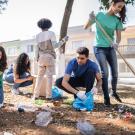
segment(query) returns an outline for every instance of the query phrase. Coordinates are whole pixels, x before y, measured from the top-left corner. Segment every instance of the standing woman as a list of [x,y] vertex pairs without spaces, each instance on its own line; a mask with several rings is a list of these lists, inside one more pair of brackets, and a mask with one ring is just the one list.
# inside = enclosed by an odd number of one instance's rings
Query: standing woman
[[46,99],[51,99],[52,97],[52,93],[51,91],[52,87],[52,83],[53,75],[55,75],[55,64],[56,54],[54,49],[62,45],[68,40],[68,37],[65,37],[64,39],[57,43],[56,41],[56,37],[53,31],[48,30],[51,28],[52,24],[52,23],[49,19],[45,18],[41,18],[37,23],[38,27],[42,30],[41,31],[36,37],[37,44],[36,49],[36,58],[38,62],[38,72],[35,87],[34,91],[33,100],[34,100],[39,97],[39,92],[43,82],[43,78],[45,74],[46,76]]
[[[104,102],[105,106],[110,106],[110,101],[108,89],[108,64],[109,64],[111,71],[112,80],[111,81],[112,87],[112,91],[111,96],[115,98],[117,101],[122,102],[117,93],[117,83],[118,75],[117,58],[115,49],[117,49],[119,44],[121,40],[121,32],[123,29],[123,25],[125,22],[126,16],[126,12],[125,1],[123,0],[112,0],[112,1],[109,8],[107,12],[100,12],[95,16],[93,12],[90,14],[88,23],[85,25],[85,29],[86,29],[94,23],[95,23],[95,19],[99,22],[108,35],[114,42],[113,46],[96,23],[96,44],[94,48],[94,52],[97,60],[100,66],[102,74],[102,87],[104,95]],[[114,34],[114,33],[116,32],[116,38]]]
[[4,97],[3,87],[3,83],[2,79],[3,77],[3,73],[7,66],[7,59],[6,54],[4,48],[0,46],[0,109],[3,105]]

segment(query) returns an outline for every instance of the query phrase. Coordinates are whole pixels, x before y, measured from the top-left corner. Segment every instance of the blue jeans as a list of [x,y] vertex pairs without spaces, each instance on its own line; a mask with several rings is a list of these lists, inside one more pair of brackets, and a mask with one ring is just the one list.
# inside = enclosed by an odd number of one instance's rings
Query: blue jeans
[[0,87],[0,104],[2,104],[4,99],[3,87]]
[[111,71],[112,81],[111,79],[112,89],[115,94],[117,87],[117,83],[118,73],[117,58],[116,53],[114,48],[110,47],[106,48],[100,47],[94,47],[94,52],[97,60],[100,66],[102,75],[102,87],[104,95],[104,99],[107,100],[111,100],[109,99],[108,86],[108,64],[109,64]]
[[[10,72],[4,74],[4,80],[9,83],[14,84],[13,87],[15,89],[19,88],[20,87],[25,87],[31,85],[32,85],[33,81],[28,81],[21,83],[15,83],[14,81],[14,77],[13,73],[8,73]],[[28,77],[31,75],[29,73],[25,72],[24,74],[20,76],[20,79],[23,79]]]

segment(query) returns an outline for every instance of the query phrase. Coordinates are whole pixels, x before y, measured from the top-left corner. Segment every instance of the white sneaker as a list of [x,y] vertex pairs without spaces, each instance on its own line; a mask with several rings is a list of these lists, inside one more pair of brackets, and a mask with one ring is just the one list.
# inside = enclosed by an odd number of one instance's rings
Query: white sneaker
[[14,87],[11,91],[13,94],[17,95],[21,94],[20,93],[19,89],[14,89]]
[[3,106],[3,102],[1,105],[0,103],[0,108],[4,107]]

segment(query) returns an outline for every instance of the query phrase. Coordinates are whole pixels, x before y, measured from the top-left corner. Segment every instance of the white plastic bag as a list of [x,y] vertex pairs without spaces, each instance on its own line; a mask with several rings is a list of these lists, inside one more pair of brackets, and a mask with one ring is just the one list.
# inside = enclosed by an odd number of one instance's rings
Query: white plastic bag
[[79,129],[81,134],[86,135],[94,135],[95,133],[95,129],[93,125],[92,125],[88,122],[83,120],[79,120],[77,124],[77,129]]
[[47,126],[52,120],[51,112],[40,112],[36,117],[35,125],[36,124],[38,126]]

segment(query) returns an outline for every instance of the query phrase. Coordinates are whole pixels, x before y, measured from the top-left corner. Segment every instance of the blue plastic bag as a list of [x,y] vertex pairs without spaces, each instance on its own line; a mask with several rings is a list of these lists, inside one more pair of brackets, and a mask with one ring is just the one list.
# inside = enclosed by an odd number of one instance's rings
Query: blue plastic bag
[[62,90],[55,86],[53,86],[52,89],[52,98],[54,99],[58,99],[62,98],[63,94]]
[[83,110],[92,111],[94,108],[94,103],[93,94],[91,92],[87,92],[89,93],[86,93],[87,99],[84,101],[83,101],[77,97],[73,103],[73,108],[75,108],[77,110]]

